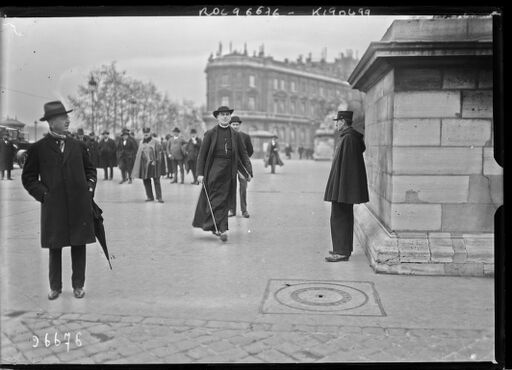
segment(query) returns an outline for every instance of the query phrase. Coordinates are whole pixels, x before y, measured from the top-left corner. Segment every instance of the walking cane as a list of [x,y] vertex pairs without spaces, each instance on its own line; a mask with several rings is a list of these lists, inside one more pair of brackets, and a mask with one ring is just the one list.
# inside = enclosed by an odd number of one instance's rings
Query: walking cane
[[210,202],[208,193],[206,189],[206,185],[204,181],[204,179],[202,182],[203,186],[206,196],[209,207],[212,217],[216,233],[216,235],[220,235],[219,231],[218,231],[216,223],[216,219],[215,219],[212,207]]

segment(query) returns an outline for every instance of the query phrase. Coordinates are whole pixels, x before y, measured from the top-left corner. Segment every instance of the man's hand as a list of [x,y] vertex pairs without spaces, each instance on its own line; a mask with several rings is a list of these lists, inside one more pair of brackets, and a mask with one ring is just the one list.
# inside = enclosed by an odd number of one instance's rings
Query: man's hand
[[202,183],[203,181],[204,176],[198,176],[197,179],[198,182]]
[[248,177],[246,179],[247,182],[250,182],[252,178],[249,174]]

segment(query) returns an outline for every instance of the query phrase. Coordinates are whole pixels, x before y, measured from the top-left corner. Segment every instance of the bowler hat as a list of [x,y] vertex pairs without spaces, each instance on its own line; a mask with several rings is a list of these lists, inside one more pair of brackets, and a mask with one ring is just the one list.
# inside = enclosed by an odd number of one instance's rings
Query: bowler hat
[[241,119],[237,116],[232,116],[230,122],[231,123],[235,122],[239,122],[240,124],[242,123]]
[[219,113],[224,112],[229,112],[231,114],[233,113],[234,109],[230,109],[229,107],[225,106],[220,106],[218,109],[213,112],[213,116],[216,118]]
[[348,121],[352,121],[353,113],[353,111],[338,111],[337,116],[337,117],[332,120],[337,121],[343,119],[344,119]]
[[95,133],[94,132],[91,132],[90,131],[89,136],[94,137],[95,135]]
[[64,106],[61,101],[54,101],[44,104],[44,116],[39,120],[42,121],[46,121],[50,118],[60,115],[65,114],[66,114],[73,111],[71,110],[66,110]]
[[142,129],[143,133],[149,133],[150,131],[150,127],[145,127]]
[[84,135],[84,130],[82,128],[78,128],[76,133],[78,134],[76,135]]
[[129,135],[129,129],[125,128],[123,128],[122,131],[121,135]]
[[192,134],[194,134],[198,132],[194,129],[191,129],[190,132]]
[[171,131],[173,132],[180,133],[180,129],[177,127],[176,127]]
[[108,130],[104,130],[102,133],[102,135],[106,135],[105,134],[109,135],[109,131]]

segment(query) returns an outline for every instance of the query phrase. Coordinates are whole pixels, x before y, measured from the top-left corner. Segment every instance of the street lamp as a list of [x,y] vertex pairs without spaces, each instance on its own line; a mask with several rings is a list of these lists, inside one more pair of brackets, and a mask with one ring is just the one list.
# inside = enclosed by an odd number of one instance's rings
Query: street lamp
[[89,87],[89,90],[91,94],[91,105],[92,121],[91,119],[92,130],[94,133],[95,129],[95,125],[94,118],[95,120],[94,109],[94,92],[96,91],[97,87],[97,83],[94,78],[92,74],[91,75],[90,79],[88,83]]

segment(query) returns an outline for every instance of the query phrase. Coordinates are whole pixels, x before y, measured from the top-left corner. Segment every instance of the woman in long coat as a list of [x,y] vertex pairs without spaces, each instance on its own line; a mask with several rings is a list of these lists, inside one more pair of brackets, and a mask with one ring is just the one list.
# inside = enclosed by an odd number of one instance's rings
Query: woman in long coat
[[[232,197],[236,195],[236,177],[239,170],[250,180],[252,176],[252,169],[247,152],[241,140],[240,136],[229,124],[233,110],[223,106],[212,113],[218,122],[216,126],[206,132],[198,155],[196,168],[198,176],[198,180],[203,182],[203,187],[197,205],[192,225],[207,231],[218,232],[222,241],[227,241],[228,219],[228,208]],[[212,216],[212,211],[215,219],[215,224]]]
[[271,173],[274,174],[275,172],[275,166],[277,165],[282,166],[284,165],[279,155],[279,144],[277,141],[277,137],[278,136],[274,135],[271,141],[268,145],[267,147],[267,151],[265,159],[265,166],[266,168],[269,164],[271,167]]

